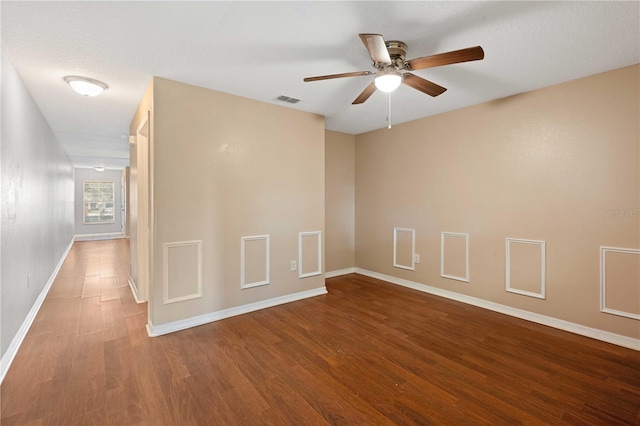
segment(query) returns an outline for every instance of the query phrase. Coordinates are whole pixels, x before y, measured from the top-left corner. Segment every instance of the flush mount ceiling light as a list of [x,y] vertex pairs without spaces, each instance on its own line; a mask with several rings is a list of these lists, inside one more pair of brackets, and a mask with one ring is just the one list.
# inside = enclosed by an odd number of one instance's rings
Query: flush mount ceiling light
[[402,79],[400,72],[399,72],[394,69],[383,69],[376,74],[375,81],[375,85],[377,89],[383,92],[389,93],[395,90],[401,85]]
[[79,76],[67,76],[63,78],[72,88],[76,92],[84,96],[97,96],[109,87],[106,84],[100,81],[93,79],[85,77]]
[[105,171],[105,167],[101,166],[98,166],[94,167],[94,170],[98,172],[103,172]]

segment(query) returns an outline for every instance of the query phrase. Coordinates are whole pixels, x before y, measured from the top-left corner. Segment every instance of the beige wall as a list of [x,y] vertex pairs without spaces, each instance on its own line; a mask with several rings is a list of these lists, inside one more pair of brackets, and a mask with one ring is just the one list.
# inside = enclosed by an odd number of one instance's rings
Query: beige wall
[[[640,249],[640,187],[639,80],[640,66],[636,65],[519,95],[356,136],[356,263],[358,267],[635,338],[640,337],[639,321],[599,312],[599,246]],[[546,300],[505,292],[505,241],[506,237],[546,241]],[[440,277],[440,235],[442,231],[470,234],[470,283]],[[422,260],[412,271],[392,267],[393,227],[415,228],[417,252]],[[614,275],[615,287],[612,303],[625,303],[624,309],[640,312],[640,286],[634,273],[625,283]],[[536,251],[514,249],[514,277],[540,272],[531,270]],[[526,289],[533,284],[524,277],[519,284]],[[633,268],[638,262],[620,260]]]
[[327,272],[355,267],[355,136],[343,133],[326,130],[325,135],[325,212],[326,234],[326,268]]
[[[324,231],[324,120],[321,116],[260,102],[159,78],[154,78],[152,133],[154,236],[150,298],[153,326],[276,297],[324,287],[324,275],[298,279],[298,272],[290,271],[290,261],[298,259],[298,232]],[[240,287],[241,236],[270,235],[270,284],[246,289]],[[168,274],[164,267],[163,253],[165,248],[173,259],[184,258],[182,265],[197,265],[198,244],[201,240],[202,270],[202,297],[169,304],[164,304],[163,287],[166,278],[169,283],[169,297],[176,299],[198,293],[197,276],[192,267],[184,268],[170,259]],[[249,276],[257,276],[254,266],[248,265]]]

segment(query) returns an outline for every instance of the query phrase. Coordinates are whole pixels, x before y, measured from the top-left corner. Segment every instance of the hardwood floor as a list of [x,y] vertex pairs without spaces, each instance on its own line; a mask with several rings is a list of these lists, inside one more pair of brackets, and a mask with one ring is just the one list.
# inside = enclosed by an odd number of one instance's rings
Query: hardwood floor
[[146,337],[146,306],[136,304],[126,283],[128,272],[128,248],[126,240],[75,243],[0,389],[1,426],[32,424],[69,425],[222,425],[293,424],[297,425],[472,424],[640,424],[640,353],[354,274],[326,280],[329,294],[252,313],[157,338]]

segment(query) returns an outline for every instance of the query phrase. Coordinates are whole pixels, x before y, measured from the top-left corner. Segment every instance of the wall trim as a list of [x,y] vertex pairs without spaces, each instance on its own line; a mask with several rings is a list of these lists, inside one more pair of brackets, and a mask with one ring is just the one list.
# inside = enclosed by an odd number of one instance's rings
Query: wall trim
[[635,350],[640,352],[640,339],[633,338],[567,321],[508,306],[470,296],[387,275],[360,268],[356,268],[356,273],[385,281],[394,284],[442,297],[511,316],[587,337]]
[[331,278],[348,274],[355,273],[356,269],[355,267],[349,267],[351,268],[346,268],[338,270],[330,271],[325,273],[325,279],[327,278]]
[[[309,232],[300,232],[298,238],[298,265],[299,279],[318,275],[321,275],[322,271],[322,235],[321,231],[311,231]],[[302,242],[303,238],[310,236],[317,236],[317,263],[318,267],[317,270],[306,273],[303,273],[303,255]]]
[[[246,289],[270,284],[270,235],[259,235],[257,236],[253,236],[241,237],[241,258],[240,279],[241,289]],[[259,241],[264,239],[265,243],[265,280],[248,283],[246,281],[246,258],[245,253],[246,241]]]
[[600,311],[606,313],[638,320],[640,320],[640,314],[613,309],[606,306],[606,252],[614,252],[632,254],[640,254],[640,249],[634,249],[602,246],[600,248]]
[[[415,270],[415,260],[416,256],[415,249],[415,229],[411,228],[404,228],[394,227],[393,232],[393,266],[399,268],[409,270]],[[397,262],[397,236],[398,232],[407,232],[411,233],[412,237],[412,244],[411,265],[402,265]]]
[[[441,238],[440,263],[441,277],[460,281],[470,283],[469,262],[469,241],[470,235],[467,233],[441,232]],[[458,276],[450,274],[446,274],[444,270],[445,268],[445,240],[447,236],[456,237],[465,237],[465,276],[463,277]]]
[[[546,241],[511,238],[506,238],[506,256],[505,267],[506,287],[506,291],[509,292],[532,297],[542,299],[546,299]],[[511,286],[511,271],[510,248],[511,243],[527,244],[532,245],[540,245],[540,270],[541,274],[540,291],[539,293],[518,289]]]
[[129,275],[128,282],[129,286],[131,290],[136,303],[141,304],[139,303],[144,303],[145,301],[140,299],[137,289],[137,287],[132,277],[130,276]]
[[69,253],[74,243],[74,238],[72,238],[57,264],[31,308],[10,344],[5,353],[0,360],[0,385],[5,377],[19,349],[43,303],[54,281]]
[[161,325],[153,325],[150,320],[147,325],[147,332],[150,337],[155,337],[205,324],[271,307],[308,298],[322,295],[327,293],[326,287],[323,286],[318,288],[277,297],[248,304],[234,307],[163,324]]
[[[202,274],[202,240],[193,240],[191,241],[183,241],[163,243],[163,304],[168,304],[186,301],[202,297],[203,293]],[[195,246],[197,251],[196,253],[197,271],[197,291],[196,293],[170,298],[169,295],[169,283],[168,279],[169,271],[169,249],[176,247],[188,247],[191,246]]]
[[76,234],[74,237],[74,241],[87,241],[102,240],[123,239],[127,237],[121,232],[117,232],[115,233],[107,233],[85,234]]

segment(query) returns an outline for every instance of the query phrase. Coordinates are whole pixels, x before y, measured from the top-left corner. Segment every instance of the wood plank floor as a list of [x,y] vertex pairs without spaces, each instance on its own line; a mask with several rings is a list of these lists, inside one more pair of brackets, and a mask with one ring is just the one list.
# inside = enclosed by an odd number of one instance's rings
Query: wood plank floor
[[128,246],[126,240],[75,243],[0,389],[1,426],[42,424],[53,425],[274,425],[496,424],[640,424],[640,353],[354,274],[326,280],[329,294],[276,307],[156,338],[146,337],[146,306],[136,304],[125,281],[128,275]]

